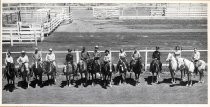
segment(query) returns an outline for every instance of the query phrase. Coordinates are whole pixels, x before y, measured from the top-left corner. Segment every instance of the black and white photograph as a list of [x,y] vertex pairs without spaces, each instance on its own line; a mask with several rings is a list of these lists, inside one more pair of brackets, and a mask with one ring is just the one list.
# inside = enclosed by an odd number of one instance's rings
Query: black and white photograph
[[150,2],[146,3],[142,2],[94,2],[71,2],[71,1],[55,3],[48,2],[34,3],[7,2],[7,0],[3,0],[1,4],[1,64],[1,76],[2,92],[1,100],[2,104],[208,104],[208,19],[208,2],[200,2],[185,3],[179,2],[175,3],[163,2]]

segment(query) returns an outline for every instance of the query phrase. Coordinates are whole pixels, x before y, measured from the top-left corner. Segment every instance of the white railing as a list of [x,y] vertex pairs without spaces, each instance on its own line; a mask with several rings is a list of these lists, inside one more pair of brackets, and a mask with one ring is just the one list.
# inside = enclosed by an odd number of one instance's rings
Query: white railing
[[[18,29],[18,27],[14,28],[11,27],[10,29],[10,27],[6,28],[3,27],[2,32],[2,43],[5,44],[11,44],[12,47],[15,44],[31,44],[35,43],[36,47],[37,45],[37,39],[40,39],[41,42],[44,38],[43,32],[41,27],[27,28],[22,28]],[[30,41],[28,42],[22,42],[24,41]]]
[[[139,50],[139,51],[142,55],[142,52],[145,53],[144,64],[145,62],[145,70],[147,70],[147,67],[151,65],[148,63],[148,57],[149,59],[148,54],[149,53],[151,53],[155,51],[156,50],[149,50],[145,49],[147,50]],[[74,54],[76,54],[76,62],[78,63],[80,59],[80,57],[79,59],[80,53],[82,51],[73,51]],[[166,53],[166,52],[170,53],[168,52],[173,52],[173,50],[158,50],[162,53]],[[113,58],[112,54],[115,53],[119,53],[119,51],[115,50],[111,50],[110,53],[112,57]],[[57,53],[62,53],[64,54],[68,52],[66,51],[54,51],[55,55]],[[187,52],[193,52],[193,50],[182,50],[182,53]],[[128,53],[132,53],[134,51],[132,50],[128,50],[124,52]],[[208,50],[197,50],[200,52],[208,52]],[[30,51],[26,52],[27,54],[30,53],[34,53],[34,51]],[[48,53],[48,51],[41,51],[41,53]],[[16,54],[21,52],[12,52],[10,53],[14,53]],[[163,66],[168,66],[168,64],[164,64],[163,62]],[[62,67],[65,65],[58,65],[58,67]],[[6,54],[6,52],[2,52],[2,54]],[[87,51],[90,52],[95,52],[93,51]],[[105,52],[103,51],[98,51],[101,52]],[[111,60],[112,62],[114,61],[112,60]]]

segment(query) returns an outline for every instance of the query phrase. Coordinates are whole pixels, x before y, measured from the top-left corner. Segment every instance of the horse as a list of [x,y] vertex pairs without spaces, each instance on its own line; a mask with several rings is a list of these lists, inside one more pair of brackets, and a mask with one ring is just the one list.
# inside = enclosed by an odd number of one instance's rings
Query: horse
[[202,60],[198,60],[195,64],[195,71],[196,69],[199,73],[199,81],[200,83],[204,83],[203,76],[204,78],[204,71],[208,71],[206,69],[207,65],[206,67],[207,63],[206,65],[205,61]]
[[[178,64],[176,59],[172,53],[169,53],[167,58],[166,61],[169,61],[169,68],[172,79],[172,81],[171,79],[172,84],[176,83],[175,78],[175,73],[178,69]],[[185,78],[185,69],[184,68],[180,68],[181,74],[181,81],[183,81],[183,74]]]
[[101,71],[103,80],[105,81],[103,85],[106,86],[107,80],[109,85],[108,86],[112,87],[112,73],[115,72],[115,68],[113,64],[111,62],[107,62],[109,63],[103,64],[104,66],[103,65]]
[[136,84],[140,82],[139,81],[140,74],[142,71],[142,66],[141,59],[139,58],[136,60],[131,60],[130,65],[132,70],[135,74],[135,80]]
[[86,62],[81,60],[81,61],[78,62],[76,71],[78,74],[79,72],[82,80],[83,78],[83,73],[85,76],[85,83],[82,85],[87,85],[88,77],[88,67],[89,63],[86,63],[89,61]]
[[182,69],[185,69],[187,72],[188,80],[186,86],[192,86],[192,78],[195,68],[194,63],[189,60],[185,58],[180,58],[179,61],[178,67]]
[[15,76],[17,76],[15,68],[15,65],[11,63],[7,63],[6,69],[5,70],[4,75],[7,80],[8,84],[10,84],[10,79],[11,81],[11,85],[12,83],[15,87]]
[[28,85],[28,81],[29,83],[31,73],[30,70],[28,72],[26,69],[25,63],[22,63],[21,67],[20,65],[20,76],[22,77],[22,81],[26,82]]
[[150,72],[152,72],[152,84],[154,81],[154,75],[156,72],[156,82],[154,83],[158,83],[158,79],[160,75],[159,76],[160,70],[159,64],[157,59],[156,58],[151,62],[150,67]]
[[52,78],[55,85],[56,81],[56,68],[53,64],[53,62],[44,61],[43,64],[43,66],[45,74],[47,74],[48,80],[49,81],[51,75],[51,80]]
[[[35,79],[39,81],[40,82],[41,82],[42,85],[42,76],[44,71],[43,66],[41,62],[38,62],[36,61],[32,68],[33,74],[34,72]],[[38,79],[39,76],[39,80]]]
[[[69,61],[66,66],[63,70],[64,74],[66,77],[67,84],[70,88],[71,75],[72,76],[74,77],[74,73],[75,73],[73,68],[74,64],[72,67],[72,65]],[[75,67],[74,66],[74,68],[75,68]],[[74,78],[73,77],[73,79],[74,79]]]
[[101,73],[101,69],[100,64],[97,63],[97,60],[91,59],[89,59],[89,63],[88,66],[92,68],[91,69],[89,73],[91,74],[92,80],[92,86],[94,83],[94,86],[97,78],[97,76],[96,78],[98,72],[100,74],[100,78],[102,78]]
[[117,71],[119,71],[121,77],[120,84],[121,84],[122,82],[123,84],[126,79],[126,74],[128,70],[128,68],[126,66],[125,62],[124,62],[121,60],[120,59],[117,69]]

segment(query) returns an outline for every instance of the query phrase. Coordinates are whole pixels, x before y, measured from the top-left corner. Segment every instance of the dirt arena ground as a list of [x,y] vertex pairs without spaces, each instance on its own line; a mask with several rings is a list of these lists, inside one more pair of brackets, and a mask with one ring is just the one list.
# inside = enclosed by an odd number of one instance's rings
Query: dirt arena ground
[[[73,11],[74,21],[70,24],[61,24],[48,38],[47,36],[43,42],[38,43],[38,47],[44,51],[52,48],[56,51],[64,51],[69,48],[77,50],[81,50],[81,46],[86,46],[87,50],[93,50],[94,45],[99,45],[101,50],[109,49],[116,50],[123,48],[126,50],[131,50],[135,48],[143,50],[146,49],[155,49],[155,46],[159,46],[161,50],[173,50],[175,45],[181,45],[185,49],[190,50],[196,47],[203,50],[207,50],[207,20],[124,20],[126,21],[116,19],[112,20],[100,20],[93,18],[90,11],[82,11],[76,10]],[[137,104],[180,104],[206,104],[208,100],[207,96],[208,78],[207,71],[205,74],[205,83],[203,84],[197,83],[198,77],[193,78],[194,87],[184,87],[185,83],[180,83],[179,79],[180,77],[179,72],[177,75],[177,85],[170,85],[170,75],[166,66],[163,73],[161,76],[160,84],[154,84],[150,85],[151,78],[151,74],[146,71],[141,76],[140,85],[136,86],[133,85],[133,80],[128,78],[125,84],[118,86],[118,74],[114,74],[114,83],[113,87],[106,87],[108,88],[101,87],[100,82],[95,86],[88,85],[87,87],[79,86],[75,86],[69,87],[65,86],[65,79],[60,69],[58,69],[59,74],[56,85],[49,86],[46,76],[44,79],[45,86],[41,87],[34,85],[35,81],[30,81],[30,85],[27,89],[21,85],[20,79],[17,79],[15,88],[5,84],[7,84],[6,80],[3,79],[2,83],[2,104],[21,104],[26,103],[49,104],[53,103],[58,104],[76,104],[80,103],[85,104],[97,104],[95,103],[104,104],[128,103]],[[3,52],[9,50],[17,52],[22,50],[33,51],[35,47],[34,45],[20,45],[12,47],[8,45],[3,45]],[[56,53],[56,61],[58,65],[64,63],[65,53],[60,54]],[[201,52],[201,59],[207,62],[207,52]],[[190,52],[183,53],[183,57],[190,59],[192,55],[191,51]],[[165,63],[167,53],[162,53],[161,61]],[[113,62],[116,63],[117,59],[117,53],[112,54]],[[13,54],[15,61],[20,54]],[[2,61],[4,61],[5,55],[4,53],[3,56]],[[31,61],[31,54],[28,54],[30,58]],[[152,59],[149,57],[148,62]],[[81,80],[76,83],[80,84]],[[144,57],[145,53],[141,53]],[[46,57],[44,53],[43,58]],[[151,56],[150,52],[149,56]]]

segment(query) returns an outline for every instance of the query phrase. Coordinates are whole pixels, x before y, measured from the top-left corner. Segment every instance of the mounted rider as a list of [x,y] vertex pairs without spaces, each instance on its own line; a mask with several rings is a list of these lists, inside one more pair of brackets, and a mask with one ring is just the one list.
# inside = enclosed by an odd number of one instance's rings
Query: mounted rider
[[66,66],[69,62],[72,66],[73,70],[76,70],[74,68],[73,57],[72,50],[70,49],[68,49],[68,53],[67,53],[65,61],[66,61],[65,64]]
[[198,69],[198,62],[200,59],[200,52],[196,49],[198,48],[194,48],[193,56],[192,59],[194,63],[195,67],[195,70],[196,76],[198,72],[197,73]]
[[105,55],[103,60],[104,62],[104,66],[108,66],[106,65],[109,64],[111,61],[111,55],[109,51],[110,50],[105,50]]
[[52,63],[55,68],[56,66],[55,57],[55,53],[54,55],[53,51],[51,47],[49,50],[49,53],[47,54],[45,59],[48,63]]
[[[100,64],[101,53],[98,51],[99,48],[98,45],[95,46],[95,49],[93,54],[93,57],[94,57],[94,62],[100,66],[102,66]],[[100,68],[101,68],[101,67]]]
[[175,47],[174,56],[177,62],[177,69],[179,69],[178,64],[179,66],[179,60],[181,57],[181,48],[178,46]]
[[23,65],[24,65],[27,72],[29,72],[29,63],[28,65],[29,61],[28,57],[25,53],[25,51],[21,51],[21,55],[17,60],[18,65],[19,63],[19,69],[18,70],[19,72],[22,66]]
[[86,51],[85,47],[83,47],[81,53],[81,60],[80,60],[84,65],[84,69],[87,69],[87,60],[91,59],[90,58],[90,57],[89,53]]
[[6,69],[10,66],[7,65],[11,65],[13,68],[14,66],[13,56],[12,58],[11,53],[9,50],[6,55],[5,61]]
[[153,59],[150,65],[150,66],[155,62],[153,61],[157,60],[159,64],[160,72],[162,71],[162,64],[160,60],[161,53],[159,51],[159,47],[156,47],[156,51],[154,51],[152,55],[152,59]]
[[129,72],[129,67],[126,57],[127,56],[124,50],[122,49],[120,49],[119,58],[118,65],[117,63],[117,68],[119,68],[120,63],[126,64],[125,65],[126,70],[127,69],[127,67]]
[[131,56],[131,58],[132,58],[130,63],[131,67],[131,70],[133,66],[132,65],[133,61],[134,62],[140,61],[141,64],[141,58],[142,58],[140,53],[136,48]]
[[42,61],[42,57],[41,53],[40,53],[38,48],[35,48],[35,51],[32,56],[33,62],[34,62],[33,67],[36,67],[37,69],[38,63],[39,65]]

